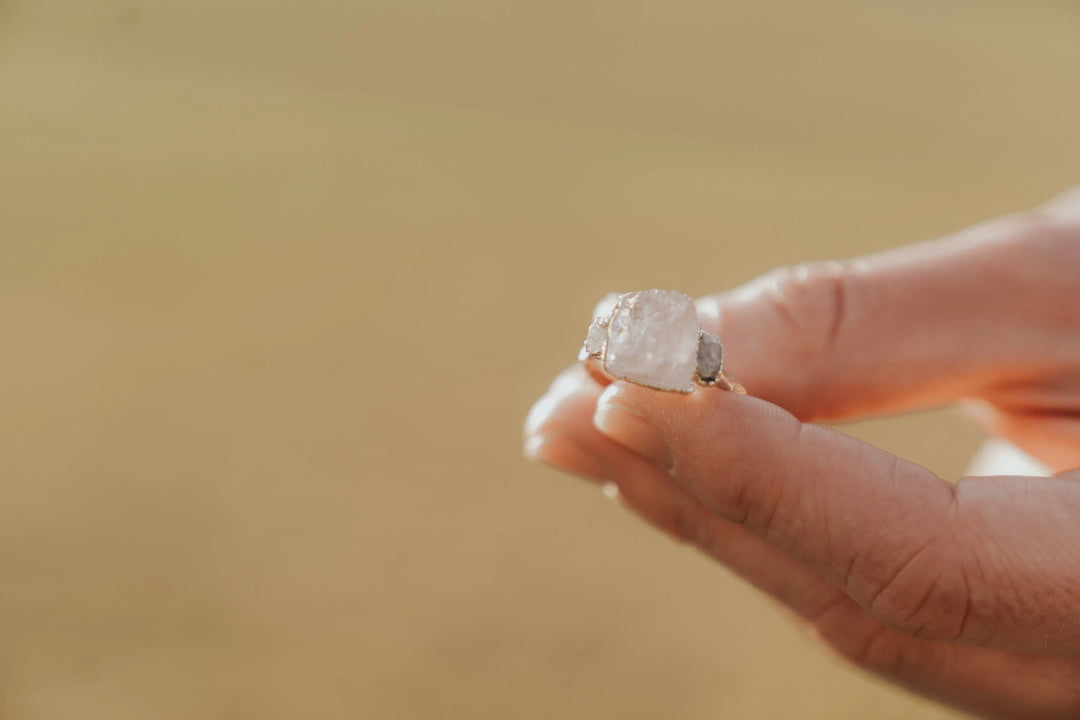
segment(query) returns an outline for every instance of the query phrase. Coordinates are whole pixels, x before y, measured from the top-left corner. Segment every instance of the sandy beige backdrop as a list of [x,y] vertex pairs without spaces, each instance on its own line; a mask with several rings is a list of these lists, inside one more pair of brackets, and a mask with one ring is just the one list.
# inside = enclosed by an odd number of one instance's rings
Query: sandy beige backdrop
[[[647,529],[590,487],[520,460],[520,419],[552,375],[573,358],[592,302],[608,288],[672,287],[696,294],[727,287],[779,263],[864,252],[932,236],[1043,199],[1080,176],[1080,12],[1074,2],[955,0],[710,2],[442,0],[101,0],[0,0],[0,719],[39,720],[241,718],[943,718],[949,716],[827,659],[753,592],[696,554]],[[949,411],[853,427],[856,434],[955,476],[978,436]]]

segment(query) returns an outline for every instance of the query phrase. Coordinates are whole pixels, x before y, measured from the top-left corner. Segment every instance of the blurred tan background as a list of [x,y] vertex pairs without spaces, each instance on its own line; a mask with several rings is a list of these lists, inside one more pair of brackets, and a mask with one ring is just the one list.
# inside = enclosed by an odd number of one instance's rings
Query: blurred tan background
[[[592,304],[605,290],[662,287],[700,294],[728,287],[779,263],[856,254],[934,236],[1047,198],[1080,176],[1080,11],[1073,2],[959,0],[710,2],[441,0],[144,0],[0,0],[0,718],[703,718],[946,718],[951,714],[886,687],[827,658],[756,594],[710,562],[643,526],[591,487],[520,459],[520,423],[529,404],[577,351]],[[979,437],[957,414],[947,411],[856,425],[851,432],[953,476],[961,472]]]

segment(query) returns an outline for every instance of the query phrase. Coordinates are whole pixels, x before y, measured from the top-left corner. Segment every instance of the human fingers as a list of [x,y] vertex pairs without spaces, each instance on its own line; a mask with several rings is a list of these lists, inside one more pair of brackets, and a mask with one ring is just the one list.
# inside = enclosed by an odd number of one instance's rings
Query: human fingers
[[530,458],[577,475],[614,484],[622,501],[645,519],[676,539],[693,544],[753,584],[779,600],[801,616],[811,618],[836,602],[837,590],[817,573],[742,527],[712,513],[682,488],[664,471],[636,450],[614,441],[595,428],[592,419],[603,387],[578,366],[564,372],[530,411],[525,430],[525,451]]
[[818,638],[846,660],[921,694],[993,718],[1071,718],[1080,706],[1075,687],[1080,686],[1080,668],[1057,658],[1022,656],[997,650],[914,638],[882,625],[820,574],[738,524],[715,515],[677,484],[674,478],[641,455],[603,435],[593,427],[592,415],[603,388],[578,366],[562,374],[529,415],[525,438],[546,437],[539,447],[540,460],[567,471],[615,483],[623,501],[647,521],[682,541],[690,542],[789,608]]
[[853,260],[807,264],[775,271],[732,291],[698,300],[702,327],[721,336],[728,351],[727,367],[753,394],[787,409],[801,419],[841,419],[939,404],[979,394],[993,384],[1080,369],[1080,319],[1075,304],[1061,301],[1075,294],[1075,278],[1080,270],[1080,230],[1061,212],[1036,211],[1000,218],[945,238]]
[[814,568],[878,620],[904,634],[927,639],[966,642],[1028,652],[1080,652],[1080,618],[1073,612],[1080,595],[1080,558],[1072,551],[1080,541],[1080,485],[1060,478],[962,482],[958,489],[921,467],[832,430],[802,423],[784,410],[758,399],[702,387],[684,396],[617,382],[602,393],[594,420],[599,431],[630,448],[646,448],[654,462],[668,469],[673,480],[709,509]]
[[[965,410],[991,435],[1008,440],[1051,470],[1060,472],[1080,466],[1080,414],[1075,410],[1051,411],[1037,405],[1022,405],[1007,403],[996,405],[981,402],[965,404]],[[1080,408],[1080,400],[1076,400],[1071,407]]]

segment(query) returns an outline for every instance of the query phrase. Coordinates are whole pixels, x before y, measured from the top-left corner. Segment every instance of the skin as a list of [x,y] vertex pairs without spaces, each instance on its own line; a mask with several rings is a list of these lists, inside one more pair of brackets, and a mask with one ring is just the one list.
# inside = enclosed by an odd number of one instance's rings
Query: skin
[[[691,543],[780,602],[828,646],[853,663],[920,694],[989,718],[1080,718],[1080,459],[1080,192],[1078,188],[1034,210],[993,220],[950,237],[856,260],[804,265],[772,272],[738,289],[697,301],[703,328],[722,337],[730,359],[724,370],[744,383],[751,396],[698,387],[690,394],[666,393],[611,379],[578,365],[563,372],[531,410],[525,425],[525,453],[530,458],[590,479],[617,485],[622,502],[672,537]],[[836,431],[813,424],[961,402],[990,434],[1007,438],[1055,470],[1054,477],[969,477],[950,484],[930,471]]]

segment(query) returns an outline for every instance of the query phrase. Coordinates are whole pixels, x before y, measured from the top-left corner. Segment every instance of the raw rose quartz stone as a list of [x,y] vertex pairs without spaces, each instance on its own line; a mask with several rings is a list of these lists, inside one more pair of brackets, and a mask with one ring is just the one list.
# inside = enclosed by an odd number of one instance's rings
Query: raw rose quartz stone
[[662,390],[692,392],[698,352],[699,329],[697,313],[692,298],[675,291],[648,290],[622,295],[614,309],[608,328],[605,356],[605,367],[611,375]]

